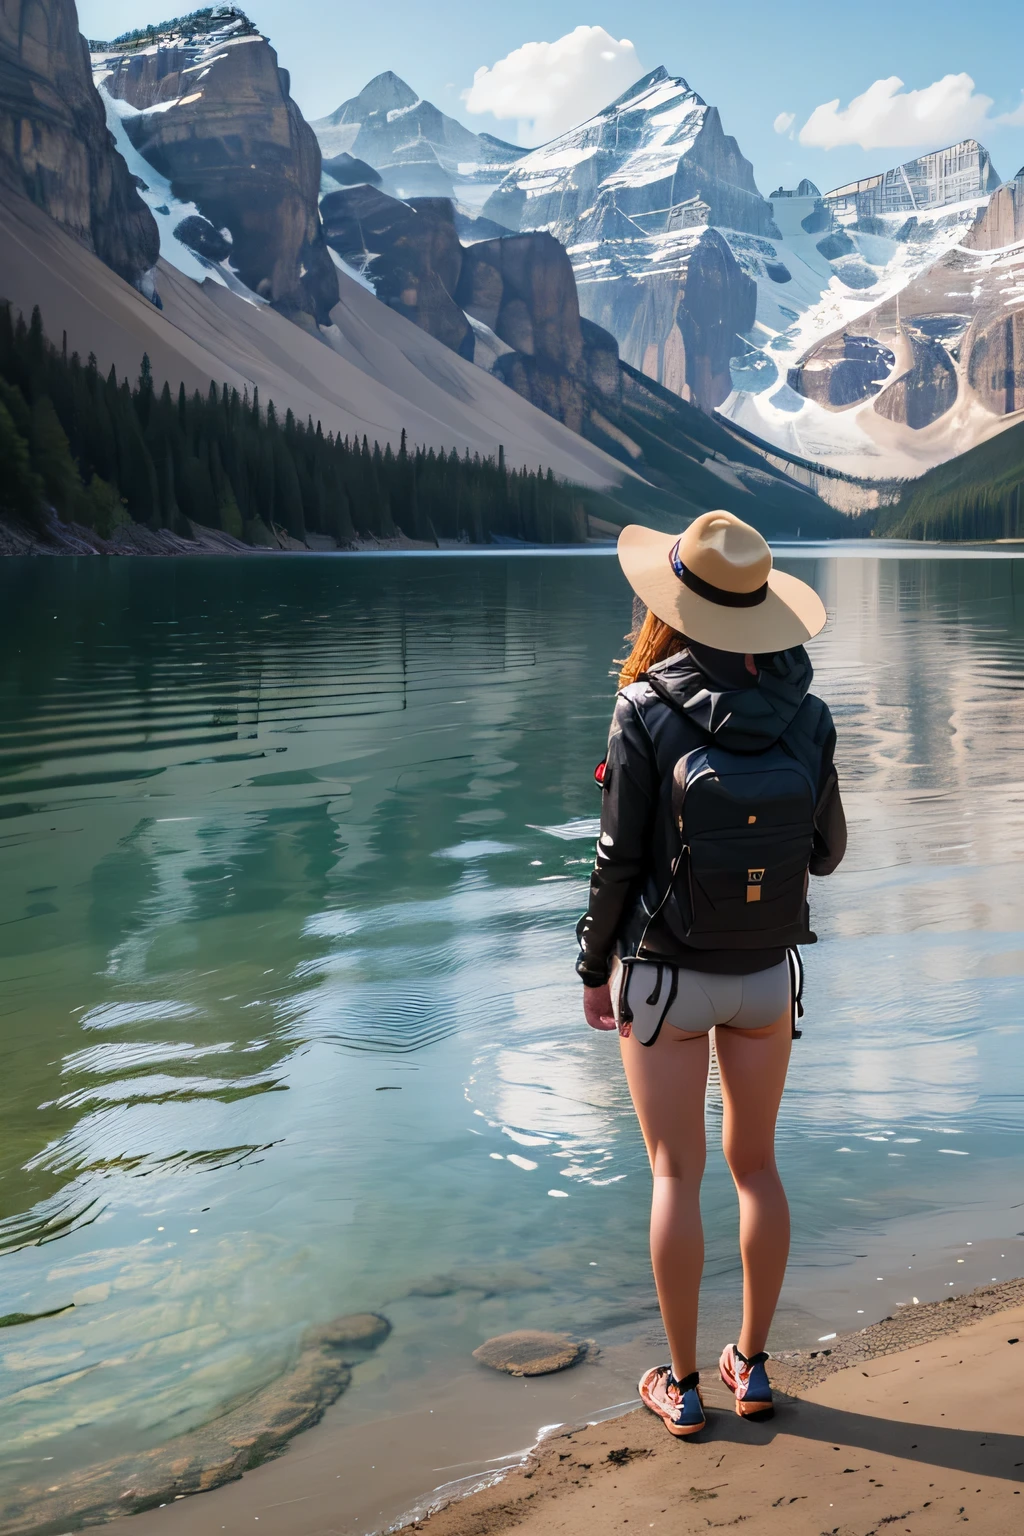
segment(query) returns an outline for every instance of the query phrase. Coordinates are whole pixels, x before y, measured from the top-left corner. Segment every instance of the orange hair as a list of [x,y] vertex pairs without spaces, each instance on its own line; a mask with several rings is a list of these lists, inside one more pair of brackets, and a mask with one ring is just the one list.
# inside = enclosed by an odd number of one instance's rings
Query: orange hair
[[642,623],[626,637],[632,647],[628,656],[620,662],[619,686],[624,687],[632,683],[651,666],[683,650],[687,643],[683,635],[661,620],[648,610]]

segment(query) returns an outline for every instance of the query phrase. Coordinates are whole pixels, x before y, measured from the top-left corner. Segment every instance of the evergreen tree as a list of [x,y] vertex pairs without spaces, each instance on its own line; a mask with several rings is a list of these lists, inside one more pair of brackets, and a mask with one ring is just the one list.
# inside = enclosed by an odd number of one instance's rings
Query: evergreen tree
[[99,476],[93,474],[82,498],[80,516],[82,521],[97,532],[101,538],[108,539],[116,528],[130,521],[114,488]]
[[28,443],[18,430],[6,404],[0,398],[0,511],[40,531],[45,523],[43,508],[43,484],[31,468]]
[[35,400],[31,414],[30,443],[31,467],[42,481],[45,498],[64,521],[73,521],[77,514],[82,487],[77,468],[72,458],[68,441],[49,396],[41,395]]

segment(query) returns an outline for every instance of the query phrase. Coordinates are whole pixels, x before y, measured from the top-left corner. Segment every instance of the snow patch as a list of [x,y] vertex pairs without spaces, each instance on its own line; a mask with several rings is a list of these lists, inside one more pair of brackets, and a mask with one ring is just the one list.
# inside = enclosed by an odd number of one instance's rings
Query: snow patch
[[[107,126],[115,140],[116,148],[126,162],[129,172],[145,184],[145,190],[139,187],[139,195],[149,208],[158,226],[161,257],[183,274],[201,283],[208,280],[221,284],[253,304],[265,305],[266,301],[244,285],[229,265],[230,256],[220,263],[214,263],[200,257],[174,235],[174,231],[183,220],[191,216],[206,217],[194,203],[182,201],[174,196],[169,180],[161,175],[134,147],[124,126],[124,120],[143,114],[127,103],[110,95],[101,79],[96,85],[106,111]],[[224,231],[226,238],[230,239],[230,232]]]

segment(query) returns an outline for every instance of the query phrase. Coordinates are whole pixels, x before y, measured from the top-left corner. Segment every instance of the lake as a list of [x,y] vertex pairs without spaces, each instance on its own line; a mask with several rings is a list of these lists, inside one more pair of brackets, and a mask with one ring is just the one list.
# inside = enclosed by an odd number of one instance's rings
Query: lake
[[[541,1424],[597,1413],[632,1397],[638,1367],[663,1355],[646,1246],[648,1175],[614,1040],[585,1030],[573,966],[600,801],[591,773],[602,754],[631,599],[613,556],[594,551],[220,560],[5,560],[0,567],[0,1314],[67,1311],[0,1331],[0,1490],[62,1479],[123,1449],[161,1444],[287,1369],[306,1324],[365,1309],[384,1312],[394,1329],[320,1427],[241,1486],[260,1490],[309,1446],[353,1448],[342,1473],[330,1462],[335,1530],[369,1531],[437,1484],[475,1478],[530,1442]],[[794,1210],[794,1249],[774,1346],[803,1347],[912,1303],[1024,1272],[1021,868],[1024,860],[1024,580],[1014,556],[883,557],[861,545],[776,552],[780,563],[820,590],[831,624],[810,648],[819,690],[835,713],[851,850],[838,875],[812,890],[818,945],[807,951],[807,1014],[780,1120],[779,1156]],[[719,1149],[709,1157],[703,1354],[735,1337],[739,1284],[734,1196]],[[484,1338],[520,1326],[567,1329],[601,1346],[588,1366],[529,1386],[488,1374],[470,1355]],[[237,1488],[188,1504],[222,1529]],[[707,1107],[712,1148],[721,1112],[713,1078]],[[396,1413],[419,1414],[396,1441]]]

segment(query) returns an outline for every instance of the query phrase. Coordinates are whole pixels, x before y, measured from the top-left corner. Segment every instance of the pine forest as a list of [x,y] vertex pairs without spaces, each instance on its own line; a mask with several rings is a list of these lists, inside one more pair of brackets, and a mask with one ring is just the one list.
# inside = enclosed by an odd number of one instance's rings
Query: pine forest
[[99,371],[94,357],[67,356],[47,340],[38,306],[28,323],[0,304],[0,512],[44,532],[51,508],[63,522],[84,524],[105,539],[128,520],[190,536],[190,522],[223,531],[252,545],[274,545],[276,528],[302,543],[310,533],[329,537],[344,547],[361,538],[390,539],[400,533],[421,542],[514,540],[542,544],[579,543],[586,537],[587,515],[581,488],[556,481],[550,469],[507,468],[502,449],[496,459],[407,445],[404,431],[399,450],[324,432],[320,423],[297,421],[289,409],[281,421],[272,402],[211,382],[207,395],[154,387],[149,357],[143,356],[136,382]]

